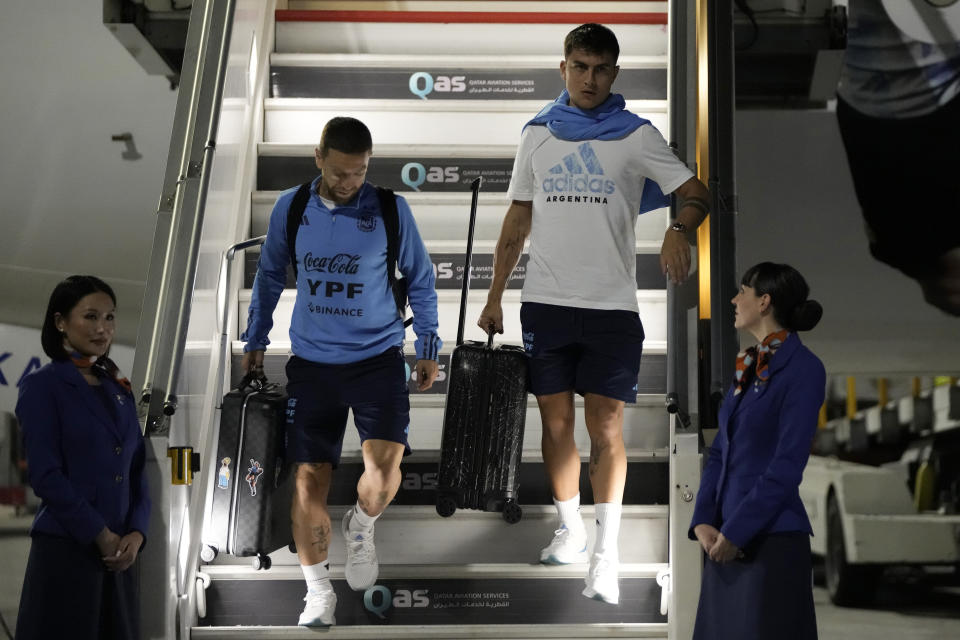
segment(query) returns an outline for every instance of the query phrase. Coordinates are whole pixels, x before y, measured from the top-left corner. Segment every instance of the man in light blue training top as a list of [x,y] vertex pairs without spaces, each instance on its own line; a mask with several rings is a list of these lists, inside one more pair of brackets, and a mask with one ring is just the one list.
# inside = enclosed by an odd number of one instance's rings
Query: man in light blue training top
[[[293,534],[308,589],[299,625],[318,628],[334,624],[336,597],[329,579],[328,550],[332,536],[327,500],[333,470],[339,463],[348,410],[352,410],[362,444],[364,471],[357,485],[358,499],[341,524],[347,547],[346,578],[352,589],[362,591],[376,583],[379,563],[374,546],[374,522],[394,497],[401,481],[400,462],[408,448],[409,406],[406,369],[403,356],[404,324],[388,273],[388,245],[391,235],[390,204],[381,205],[381,193],[364,179],[373,147],[370,132],[360,120],[338,116],[327,123],[316,151],[316,163],[322,174],[312,182],[301,218],[290,214],[299,190],[291,189],[280,195],[272,213],[253,288],[242,366],[245,371],[261,368],[274,310],[285,284],[287,264],[294,258],[297,292],[290,330],[292,356],[286,366],[288,381],[288,461],[296,463],[296,486],[291,515]],[[406,279],[416,341],[418,386],[421,391],[431,387],[438,373],[437,298],[432,264],[405,199],[388,194],[396,203],[393,219],[398,225],[396,265]]]
[[[610,92],[618,71],[619,44],[613,32],[599,24],[584,24],[567,34],[560,69],[566,88],[557,100],[549,104],[523,129],[507,194],[511,201],[496,249],[493,280],[478,325],[503,331],[502,293],[529,235],[530,251],[520,313],[524,344],[530,356],[531,389],[538,402],[543,423],[542,450],[560,522],[551,541],[539,555],[544,564],[590,563],[583,595],[613,604],[619,603],[617,542],[627,465],[622,432],[624,403],[636,401],[638,374],[644,334],[636,297],[636,222],[638,214],[670,204],[663,193],[678,193],[677,220],[665,233],[661,250],[662,271],[677,283],[687,278],[691,249],[685,234],[700,225],[708,210],[708,191],[676,157],[654,125],[625,109],[624,97]],[[586,426],[591,440],[589,474],[596,509],[597,535],[592,553],[587,552],[587,534],[579,512],[580,458],[574,436],[574,391],[584,396]]]

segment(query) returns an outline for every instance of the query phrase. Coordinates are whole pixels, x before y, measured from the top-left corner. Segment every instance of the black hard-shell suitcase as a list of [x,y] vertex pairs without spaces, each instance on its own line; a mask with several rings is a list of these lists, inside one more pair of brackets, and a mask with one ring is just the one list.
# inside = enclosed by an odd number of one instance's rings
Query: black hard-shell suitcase
[[207,559],[219,552],[241,557],[254,556],[254,567],[266,569],[270,567],[269,553],[293,542],[290,528],[291,480],[284,463],[287,395],[279,385],[267,384],[265,378],[256,379],[249,373],[237,388],[225,395],[222,404],[217,456],[213,466],[214,484],[210,519],[204,549]]
[[527,401],[527,357],[521,346],[493,345],[492,333],[486,342],[463,341],[466,304],[472,258],[473,235],[480,178],[472,183],[473,192],[461,302],[457,344],[452,356],[444,417],[437,490],[437,513],[448,518],[459,508],[501,511],[506,522],[515,523],[522,518],[522,510],[518,503],[519,474]]

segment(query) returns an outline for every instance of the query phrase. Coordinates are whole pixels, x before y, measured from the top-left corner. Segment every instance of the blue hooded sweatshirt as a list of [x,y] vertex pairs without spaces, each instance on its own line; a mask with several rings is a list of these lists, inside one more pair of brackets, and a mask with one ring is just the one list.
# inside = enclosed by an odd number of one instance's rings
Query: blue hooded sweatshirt
[[[296,240],[297,294],[289,332],[293,354],[313,362],[328,364],[343,364],[361,361],[403,344],[405,331],[388,283],[386,261],[387,240],[375,187],[369,183],[364,184],[350,203],[329,210],[316,193],[319,177],[314,180]],[[438,335],[437,297],[432,263],[420,236],[410,209],[404,197],[396,196],[399,219],[398,269],[408,280],[409,303],[413,311],[416,355],[418,359],[436,360],[442,344]],[[281,193],[272,211],[254,282],[246,331],[240,336],[246,343],[244,351],[264,349],[269,343],[267,336],[273,324],[272,316],[284,287],[289,256],[286,231],[288,210],[297,189],[293,188]]]

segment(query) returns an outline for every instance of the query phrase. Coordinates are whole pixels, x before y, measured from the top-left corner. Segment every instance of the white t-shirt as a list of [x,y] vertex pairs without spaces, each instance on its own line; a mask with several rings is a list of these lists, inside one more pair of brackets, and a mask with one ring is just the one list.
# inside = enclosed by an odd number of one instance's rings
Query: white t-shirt
[[960,93],[960,43],[929,44],[911,39],[893,23],[879,0],[851,0],[849,7],[847,43],[838,91],[840,97],[862,114],[880,118],[905,118],[925,115],[946,104]]
[[643,125],[624,138],[616,140],[565,141],[554,137],[545,126],[527,126],[522,134],[507,195],[511,200],[532,201],[533,206],[528,265],[521,300],[582,308],[638,310],[636,298],[636,250],[635,227],[646,176],[659,184],[664,193],[670,193],[694,175],[677,157],[653,125]]

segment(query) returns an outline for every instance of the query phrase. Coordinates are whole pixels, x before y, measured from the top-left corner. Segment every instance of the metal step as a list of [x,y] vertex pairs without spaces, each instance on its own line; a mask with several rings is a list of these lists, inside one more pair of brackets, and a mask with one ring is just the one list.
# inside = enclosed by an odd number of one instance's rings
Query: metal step
[[[645,334],[645,349],[663,350],[666,344],[666,290],[637,290],[636,296]],[[459,318],[460,290],[451,289],[438,291],[439,336],[447,346],[455,342]],[[497,343],[522,344],[519,316],[521,303],[519,290],[507,290],[503,295],[502,304],[505,321],[504,333],[496,338]],[[268,336],[272,344],[289,343],[289,329],[296,293],[293,289],[283,290],[273,314],[274,324]],[[471,289],[468,296],[467,320],[464,335],[467,340],[486,340],[486,333],[474,323],[486,300],[486,291]],[[236,317],[243,323],[236,335],[240,335],[246,324],[251,294],[249,288],[239,292],[239,312]],[[412,326],[407,329],[406,341],[412,346],[416,338]],[[337,304],[331,304],[331,308],[339,308]]]
[[[405,197],[417,222],[420,234],[425,242],[444,241],[466,237],[471,194],[465,189],[457,192],[442,192],[410,191],[404,186],[397,192]],[[488,179],[484,184],[479,197],[475,234],[476,242],[486,241],[495,242],[498,237],[509,203],[504,193],[490,192]],[[251,238],[266,234],[270,215],[281,191],[258,191],[253,193],[251,211]],[[662,243],[663,235],[667,225],[667,209],[658,209],[639,216],[635,230],[637,240]],[[316,177],[316,167],[312,164],[310,170],[300,178],[290,176],[285,178],[280,190],[295,186],[300,182]],[[371,160],[370,171],[375,171],[381,158],[375,154]],[[282,148],[301,148],[301,145],[276,145]],[[305,153],[312,158],[313,146]],[[260,157],[261,166],[266,158]],[[261,149],[274,145],[261,145]],[[376,184],[381,184],[376,180],[370,179]]]
[[[465,264],[466,239],[456,240],[432,240],[425,243],[432,262],[436,289],[461,291]],[[636,252],[635,281],[637,290],[654,291],[666,289],[666,278],[661,270],[660,259],[661,241],[636,241]],[[475,240],[471,264],[471,290],[487,291],[492,283],[494,255],[496,239],[484,240]],[[244,255],[244,288],[252,288],[257,271],[260,254],[259,250],[249,250]],[[508,289],[523,289],[530,254],[524,252],[520,257],[508,284]],[[285,288],[294,289],[296,282],[292,267],[287,265]]]
[[[264,100],[264,142],[298,144],[318,143],[325,122],[336,116],[351,116],[359,119],[367,125],[376,144],[407,145],[430,144],[467,145],[518,145],[522,128],[543,106],[543,100],[498,100],[468,101],[458,100],[428,101],[415,98],[410,100],[368,100],[347,102],[337,99],[311,98],[270,98]],[[667,100],[627,100],[626,108],[651,122],[661,131],[668,131]]]
[[575,640],[595,638],[647,638],[664,639],[668,637],[666,623],[636,624],[615,623],[611,624],[562,625],[506,624],[494,626],[483,625],[469,626],[458,624],[425,626],[421,625],[401,626],[393,625],[387,630],[381,625],[371,626],[337,627],[320,631],[291,626],[287,627],[238,626],[220,627],[196,627],[191,630],[191,638],[202,640],[234,640],[240,638],[244,640],[315,640],[320,634],[324,639],[379,640],[386,637],[401,640],[441,639],[448,640],[468,639],[473,640]]
[[[524,505],[522,519],[514,524],[505,523],[500,513],[458,509],[450,518],[440,518],[433,506],[410,506],[396,505],[388,508],[376,522],[376,547],[381,565],[483,564],[491,561],[526,564],[537,562],[542,548],[548,544],[557,525],[557,514],[554,505]],[[667,561],[667,523],[668,507],[664,505],[624,505],[621,522],[619,551],[621,563],[659,563]],[[349,506],[329,506],[334,532],[329,552],[331,566],[342,566],[345,561],[345,550],[339,524]],[[270,554],[273,566],[298,565],[297,557],[285,547]],[[584,505],[581,510],[587,529],[590,549],[595,535],[593,505]],[[212,566],[227,565],[251,566],[250,558],[238,558],[220,554]]]
[[[637,402],[624,407],[624,440],[626,448],[648,452],[665,450],[669,442],[668,429],[669,419],[664,406],[665,354],[653,352],[641,359],[641,371],[638,386],[649,392],[638,396]],[[410,395],[411,411],[410,446],[415,450],[437,450],[441,440],[445,402],[446,379],[436,382],[433,389],[424,393],[412,391]],[[289,357],[287,349],[281,343],[269,347],[264,362],[265,374],[270,382],[286,384],[284,368]],[[529,395],[523,446],[524,451],[540,451],[541,421],[535,397]],[[575,396],[575,425],[574,436],[582,455],[590,452],[590,439],[585,427],[582,398]],[[356,430],[352,426],[352,418],[348,418],[343,447],[344,453],[359,451],[360,443]],[[234,354],[231,369],[232,386],[238,384],[242,343],[236,342],[234,346]],[[449,368],[449,350],[440,354],[441,375]],[[408,354],[408,361],[414,357]]]
[[[279,19],[275,24],[275,51],[283,53],[336,53],[405,55],[409,53],[411,43],[415,43],[418,54],[442,56],[461,56],[465,49],[464,44],[469,42],[469,53],[479,55],[503,56],[509,54],[541,56],[546,52],[557,51],[557,63],[560,59],[560,46],[566,33],[579,24],[572,18],[570,24],[511,24],[493,17],[494,24],[377,22],[317,22]],[[614,29],[621,47],[621,55],[646,55],[663,56],[667,54],[667,32],[663,24],[615,24]],[[612,3],[617,11],[666,13],[667,2],[617,2]],[[551,2],[542,4],[541,11],[584,11],[584,4]],[[314,2],[312,8],[331,8]],[[424,29],[429,29],[429,37],[424,37]],[[482,9],[486,3],[477,3]],[[516,3],[500,3],[507,6]]]
[[[395,637],[398,629],[415,626],[424,631],[441,626],[448,631],[455,625],[460,633],[441,637],[503,637],[503,631],[525,638],[524,632],[544,633],[535,630],[534,624],[564,634],[575,624],[582,635],[563,635],[559,637],[610,637],[597,631],[628,626],[634,631],[665,633],[665,617],[659,613],[661,592],[655,577],[666,565],[660,563],[622,564],[620,581],[621,599],[618,607],[585,598],[581,593],[587,565],[556,567],[533,565],[485,564],[449,566],[382,566],[379,583],[364,593],[351,591],[337,570],[333,572],[333,584],[338,597],[336,613],[337,623],[328,633],[350,633],[341,637]],[[197,634],[206,627],[213,630],[241,624],[252,633],[290,631],[301,610],[305,586],[298,566],[259,572],[237,568],[207,567],[203,570],[212,578],[206,593],[207,615],[193,631],[193,637],[223,637]],[[552,635],[535,635],[531,637],[557,637]],[[264,637],[289,637],[284,634]]]

